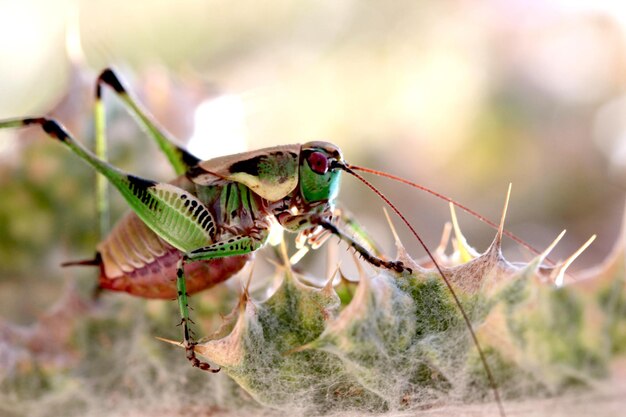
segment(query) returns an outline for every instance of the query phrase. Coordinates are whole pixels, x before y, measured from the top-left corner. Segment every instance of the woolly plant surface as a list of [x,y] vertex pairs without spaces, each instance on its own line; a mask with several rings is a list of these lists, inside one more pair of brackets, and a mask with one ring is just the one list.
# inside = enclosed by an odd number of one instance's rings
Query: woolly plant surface
[[[171,324],[173,308],[137,300],[120,309],[116,318],[89,303],[66,300],[47,316],[48,330],[62,323],[67,331],[55,339],[41,324],[23,330],[5,323],[2,328],[2,393],[0,414],[9,416],[86,415],[360,415],[367,413],[391,415],[413,415],[417,410],[436,415],[497,413],[487,375],[457,305],[430,261],[417,262],[409,258],[399,244],[398,258],[413,270],[403,274],[365,266],[357,282],[326,276],[327,285],[316,287],[285,264],[276,270],[279,283],[266,299],[254,298],[246,292],[239,296],[226,286],[212,290],[212,303],[237,306],[223,318],[214,335],[200,340],[195,352],[223,369],[217,376],[189,368],[180,350],[151,338],[156,334],[179,339]],[[507,412],[522,413],[544,408],[546,415],[574,415],[578,412],[611,415],[624,407],[623,357],[626,350],[626,300],[624,286],[624,241],[623,237],[605,263],[559,285],[571,260],[546,268],[546,258],[552,246],[527,264],[514,266],[501,257],[499,233],[486,253],[477,255],[456,227],[452,253],[447,255],[441,247],[434,253],[461,301],[482,346]],[[216,323],[217,310],[204,311],[199,300],[194,317]],[[81,310],[81,316],[71,313],[58,320],[59,314]]]

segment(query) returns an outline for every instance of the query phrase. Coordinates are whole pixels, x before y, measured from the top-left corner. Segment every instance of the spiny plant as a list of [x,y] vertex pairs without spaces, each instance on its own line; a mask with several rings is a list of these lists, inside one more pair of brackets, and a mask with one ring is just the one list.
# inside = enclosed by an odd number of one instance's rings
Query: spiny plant
[[[411,266],[413,274],[398,274],[379,268],[371,275],[362,271],[358,284],[330,279],[323,288],[310,287],[286,262],[279,271],[283,282],[267,300],[257,302],[244,292],[236,309],[217,334],[198,343],[194,350],[219,366],[256,400],[268,407],[314,414],[340,410],[383,411],[431,408],[442,404],[484,401],[488,392],[489,383],[458,308],[430,259],[418,263],[411,259],[397,239],[399,261]],[[586,315],[588,310],[599,307],[607,289],[616,285],[621,290],[613,293],[612,305],[624,306],[623,275],[608,282],[593,281],[599,290],[593,295],[580,292],[580,282],[564,286],[556,283],[579,252],[557,267],[545,268],[544,260],[564,233],[547,249],[528,264],[515,266],[505,260],[501,253],[502,226],[488,251],[480,255],[466,244],[453,215],[455,229],[454,252],[446,256],[442,247],[436,252],[439,263],[454,287],[476,331],[501,393],[505,399],[519,399],[540,395],[556,395],[574,387],[587,386],[608,374],[613,354],[602,350],[606,346],[598,341],[616,341],[624,337],[623,310],[619,315],[605,314],[592,321]],[[351,286],[350,296],[341,299],[338,293]],[[606,329],[593,337],[588,334],[595,329]],[[596,302],[584,303],[585,295]]]
[[[146,308],[144,301],[122,307],[117,316],[90,313],[79,318],[75,311],[88,312],[84,304],[71,297],[44,320],[47,326],[40,325],[7,339],[13,326],[3,327],[3,342],[12,341],[13,358],[20,364],[2,376],[2,409],[17,415],[50,415],[49,410],[63,410],[65,415],[108,415],[111,410],[122,411],[148,409],[152,415],[178,415],[191,411],[235,416],[240,409],[247,415],[278,415],[298,413],[310,415],[352,415],[366,412],[389,415],[426,409],[455,414],[450,407],[491,401],[489,384],[457,306],[429,260],[413,261],[399,243],[397,258],[413,268],[412,274],[397,274],[386,269],[369,267],[360,270],[358,282],[330,275],[323,286],[312,285],[319,280],[295,272],[287,259],[275,270],[280,283],[266,298],[264,289],[251,293],[247,285],[237,301],[234,289],[221,285],[203,301],[223,304],[222,311],[235,303],[234,311],[223,317],[216,331],[193,347],[197,353],[223,369],[220,375],[210,376],[188,370],[168,346],[155,344],[150,334],[160,334],[179,347],[171,327],[171,303]],[[500,253],[501,233],[482,255],[467,245],[453,214],[453,251],[447,252],[448,238],[433,253],[452,283],[474,327],[504,401],[505,411],[514,413],[518,402],[540,397],[563,397],[600,389],[599,382],[609,379],[616,359],[626,353],[626,309],[624,237],[620,239],[613,253],[601,266],[576,274],[576,280],[558,283],[575,254],[557,267],[547,268],[543,261],[562,236],[528,264],[510,264]],[[60,325],[72,327],[64,341],[51,336]],[[198,310],[195,317],[214,322],[217,313]],[[118,399],[113,409],[99,412],[111,395]],[[80,340],[90,349],[71,348]],[[33,338],[40,341],[37,350],[31,350]],[[55,405],[45,411],[37,403]],[[495,410],[491,403],[477,410]],[[596,411],[601,414],[603,396]]]

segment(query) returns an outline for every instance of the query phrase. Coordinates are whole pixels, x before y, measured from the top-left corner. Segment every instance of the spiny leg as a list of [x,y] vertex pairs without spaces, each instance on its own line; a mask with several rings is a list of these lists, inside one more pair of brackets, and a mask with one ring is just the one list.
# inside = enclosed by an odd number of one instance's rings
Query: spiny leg
[[322,227],[338,237],[349,245],[354,249],[369,263],[377,267],[381,267],[401,273],[407,272],[408,274],[412,273],[412,269],[406,266],[400,261],[391,261],[385,260],[373,254],[361,244],[345,233],[330,221],[320,218],[316,218],[312,218],[312,223],[316,224]]
[[342,226],[341,228],[346,230],[358,239],[351,238],[352,240],[356,240],[370,253],[377,257],[381,257],[382,252],[374,240],[366,230],[350,212],[344,208],[338,207],[333,211],[333,219],[334,221],[338,220]]
[[161,150],[166,156],[175,171],[177,175],[182,175],[190,168],[198,164],[200,160],[181,147],[177,146],[168,133],[154,121],[152,117],[144,110],[136,99],[131,96],[120,80],[120,79],[112,69],[106,68],[99,76],[96,85],[96,103],[100,102],[102,94],[102,85],[108,85],[137,118],[146,130],[149,135],[154,139]]
[[[323,235],[327,232],[335,235],[355,249],[363,258],[371,264],[378,267],[383,267],[401,273],[406,271],[413,272],[410,268],[405,267],[402,262],[396,261],[389,261],[382,259],[382,253],[376,245],[373,240],[357,220],[348,213],[337,208],[333,212],[333,220],[341,222],[342,228],[346,229],[356,237],[350,236],[328,218],[317,215],[303,214],[292,215],[288,210],[277,215],[279,222],[286,230],[299,233],[296,242],[303,242],[308,241],[314,249],[327,239]],[[321,234],[316,226],[322,227],[324,230]]]
[[189,325],[192,322],[189,316],[188,294],[186,288],[186,282],[184,274],[184,267],[185,263],[184,258],[182,256],[177,265],[177,299],[181,317],[180,325],[182,325],[183,331],[183,343],[186,353],[186,357],[191,363],[193,367],[196,367],[202,370],[215,373],[219,372],[221,368],[214,368],[207,362],[199,360],[196,356],[194,346],[196,345],[191,336],[191,331]]
[[185,264],[191,262],[247,254],[253,252],[262,247],[265,243],[269,234],[269,229],[261,229],[252,236],[236,236],[227,240],[217,242],[208,246],[194,250],[182,256],[177,265],[177,299],[181,317],[181,324],[183,328],[183,345],[186,351],[186,357],[191,363],[193,367],[197,367],[202,370],[209,371],[214,373],[218,372],[221,368],[212,368],[208,362],[200,361],[195,354],[195,348],[196,342],[193,341],[189,324],[192,322],[189,316],[188,295],[186,288],[186,281],[184,271]]

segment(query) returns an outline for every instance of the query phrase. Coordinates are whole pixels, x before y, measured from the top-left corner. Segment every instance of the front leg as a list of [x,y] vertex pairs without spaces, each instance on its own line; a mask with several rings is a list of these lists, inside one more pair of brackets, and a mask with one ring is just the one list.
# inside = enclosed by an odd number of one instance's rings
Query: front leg
[[316,225],[320,226],[331,233],[335,235],[352,247],[369,263],[377,267],[381,267],[401,273],[407,272],[412,274],[412,269],[405,266],[403,262],[399,261],[389,261],[385,260],[380,257],[373,254],[361,244],[338,228],[335,224],[321,217],[314,217],[311,218],[311,222]]
[[[303,244],[308,241],[313,249],[319,247],[332,233],[347,242],[361,254],[367,253],[369,257],[382,258],[382,252],[373,239],[365,229],[350,213],[343,209],[339,208],[335,208],[330,216],[309,213],[293,215],[288,211],[283,211],[276,216],[280,224],[287,230],[292,232],[299,233],[296,239],[296,245]],[[324,227],[323,223],[328,223],[334,227]],[[351,237],[348,237],[346,233],[350,233]]]
[[186,289],[186,283],[184,273],[184,263],[246,254],[253,252],[262,247],[265,243],[269,234],[269,230],[266,227],[255,231],[247,236],[241,235],[217,242],[208,246],[194,250],[183,255],[177,265],[177,299],[181,316],[181,324],[183,328],[183,345],[186,351],[186,356],[193,366],[214,373],[218,372],[221,368],[212,368],[210,364],[199,360],[196,356],[194,348],[196,344],[192,339],[189,324],[191,321],[189,316],[188,295]]

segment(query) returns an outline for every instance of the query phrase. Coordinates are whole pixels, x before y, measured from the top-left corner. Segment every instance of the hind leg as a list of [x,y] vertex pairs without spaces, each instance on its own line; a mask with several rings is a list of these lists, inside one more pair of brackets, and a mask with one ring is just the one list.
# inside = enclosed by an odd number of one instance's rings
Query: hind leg
[[[113,92],[117,95],[144,128],[150,137],[155,141],[170,163],[177,175],[182,175],[191,167],[196,165],[200,160],[178,145],[162,127],[160,127],[134,97],[132,97],[121,81],[119,76],[111,69],[107,67],[98,77],[95,91],[96,97],[96,103],[100,103],[102,94],[102,85],[106,85],[112,88]],[[101,126],[103,126],[104,114],[100,109],[100,115],[96,114],[96,123],[99,119],[102,121]]]

